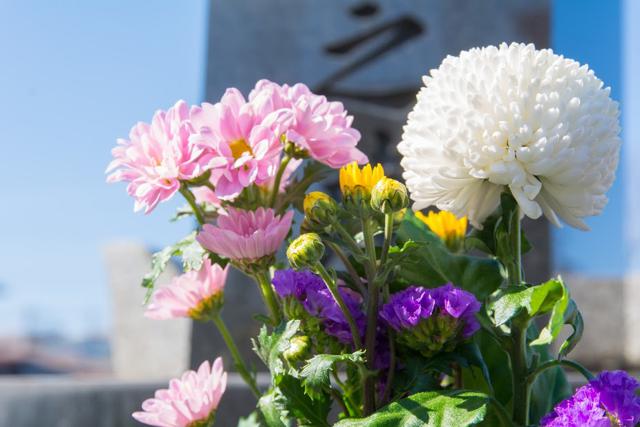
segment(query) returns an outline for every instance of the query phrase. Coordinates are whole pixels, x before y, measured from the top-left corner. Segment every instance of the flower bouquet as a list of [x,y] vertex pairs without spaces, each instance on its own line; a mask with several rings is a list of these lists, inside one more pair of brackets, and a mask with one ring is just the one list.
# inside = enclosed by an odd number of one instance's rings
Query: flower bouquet
[[[236,89],[229,89],[218,103],[190,107],[181,101],[165,112],[156,112],[150,124],[139,122],[114,150],[108,181],[126,181],[137,210],[150,211],[179,192],[189,204],[176,215],[196,218],[197,231],[153,256],[153,270],[142,280],[149,293],[145,316],[155,319],[188,318],[214,324],[229,348],[233,365],[256,397],[238,426],[530,426],[635,426],[640,420],[639,382],[621,370],[594,375],[567,356],[582,336],[583,319],[560,276],[540,284],[526,282],[521,259],[531,248],[520,225],[524,215],[585,229],[584,217],[601,213],[614,178],[620,146],[618,108],[601,82],[588,67],[531,45],[505,44],[461,52],[427,75],[399,144],[406,185],[385,175],[382,165],[371,165],[357,146],[360,136],[343,105],[311,92],[304,84],[281,85],[262,79],[246,98]],[[221,358],[184,374],[142,404],[142,411],[132,414],[138,421],[155,426],[199,427],[212,425],[227,382]],[[263,323],[252,345],[270,375],[269,386],[261,387],[243,359],[223,320],[225,279],[231,267],[254,279],[257,285],[242,292],[260,292],[267,312],[249,320]],[[164,288],[154,289],[154,281],[172,256],[181,256],[185,272]],[[309,189],[339,168],[339,196]],[[586,384],[572,394],[562,367],[583,374]],[[574,331],[565,341],[558,337],[565,325]],[[440,210],[421,213],[432,205]]]

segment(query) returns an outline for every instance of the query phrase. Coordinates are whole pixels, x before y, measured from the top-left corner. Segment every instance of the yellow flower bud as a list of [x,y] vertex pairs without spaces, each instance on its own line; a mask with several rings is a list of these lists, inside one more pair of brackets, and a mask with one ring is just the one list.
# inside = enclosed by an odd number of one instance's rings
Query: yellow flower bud
[[336,202],[330,196],[323,192],[315,191],[306,195],[303,204],[305,218],[311,223],[323,227],[331,224],[336,221],[338,207]]
[[383,177],[373,188],[371,195],[371,206],[373,209],[385,214],[397,212],[407,207],[409,203],[409,199],[406,186],[400,182],[391,178]]
[[371,191],[376,184],[385,176],[383,167],[378,163],[373,169],[369,163],[362,168],[358,168],[358,163],[354,162],[341,168],[339,176],[340,188],[345,201],[350,201],[355,203],[364,202],[368,203],[371,195]]
[[438,236],[446,245],[450,250],[456,252],[462,248],[467,227],[467,218],[463,217],[459,219],[452,213],[447,211],[441,211],[437,213],[430,211],[427,216],[419,212],[415,213],[416,217],[426,224],[432,232]]
[[325,247],[319,235],[315,233],[307,233],[301,235],[290,244],[286,252],[290,265],[295,269],[302,269],[306,267],[312,267],[319,262],[324,254]]
[[290,341],[290,345],[288,349],[283,352],[283,355],[286,360],[290,362],[295,362],[304,359],[308,353],[310,345],[310,341],[309,337],[305,335],[306,336],[294,336]]

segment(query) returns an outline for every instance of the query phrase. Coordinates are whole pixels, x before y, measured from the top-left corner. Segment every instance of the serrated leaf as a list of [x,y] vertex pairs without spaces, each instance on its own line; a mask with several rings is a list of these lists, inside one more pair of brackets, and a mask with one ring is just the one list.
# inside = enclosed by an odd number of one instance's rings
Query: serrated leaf
[[242,417],[239,419],[237,427],[261,427],[260,421],[259,420],[260,418],[257,412],[253,411],[250,415],[246,417]]
[[276,327],[270,335],[268,332],[267,327],[263,325],[257,338],[252,340],[253,344],[254,350],[269,369],[273,377],[281,374],[285,372],[285,368],[281,356],[289,347],[291,338],[296,334],[300,327],[300,320],[291,320]]
[[331,401],[327,394],[319,394],[312,398],[304,392],[300,379],[296,378],[291,375],[284,375],[278,379],[278,387],[284,397],[284,404],[289,414],[297,419],[300,427],[306,426],[313,427],[328,427],[327,419],[331,406]]
[[[398,242],[406,247],[405,254],[403,254],[402,268],[398,269],[396,277],[408,285],[417,284],[428,287],[434,287],[449,282],[475,294],[478,299],[482,300],[492,293],[502,284],[503,280],[500,264],[496,260],[465,255],[454,254],[449,251],[440,239],[428,229],[426,225],[411,213],[407,213],[398,230],[397,236]],[[410,246],[405,246],[410,242]]]
[[393,403],[384,407],[368,417],[357,419],[346,419],[337,423],[334,427],[436,427],[451,426],[462,427],[476,425],[485,419],[492,399],[484,393],[462,390],[453,391],[435,391],[419,393]]
[[194,236],[194,240],[190,243],[181,248],[180,253],[183,263],[183,267],[185,271],[194,270],[199,270],[202,265],[204,257],[206,251],[195,239],[195,233]]
[[342,362],[358,364],[364,363],[364,356],[365,352],[362,349],[353,353],[347,354],[320,354],[315,356],[308,360],[306,364],[301,371],[300,375],[303,379],[303,383],[305,391],[310,397],[317,397],[330,388],[330,375],[336,363]]
[[277,389],[271,389],[268,393],[264,394],[258,401],[258,406],[263,416],[266,423],[267,427],[289,427],[289,422],[284,419],[283,421],[282,401],[282,397]]
[[147,302],[152,293],[158,278],[164,271],[171,258],[175,256],[182,256],[183,267],[186,271],[191,270],[199,270],[202,264],[205,251],[196,240],[196,232],[192,232],[181,240],[173,245],[168,246],[152,255],[151,266],[151,271],[144,276],[142,282],[142,286],[148,289],[145,299],[145,303]]
[[487,305],[487,309],[495,325],[499,326],[504,324],[525,310],[531,319],[537,315],[546,313],[552,310],[556,304],[564,297],[566,291],[564,285],[560,279],[552,279],[542,284],[528,287],[526,286],[512,286],[501,289],[494,294]]

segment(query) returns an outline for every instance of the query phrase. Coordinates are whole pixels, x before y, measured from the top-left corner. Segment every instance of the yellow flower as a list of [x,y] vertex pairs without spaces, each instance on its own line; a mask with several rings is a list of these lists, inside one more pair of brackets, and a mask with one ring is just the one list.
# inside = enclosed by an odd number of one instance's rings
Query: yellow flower
[[370,164],[366,164],[361,170],[357,163],[353,162],[341,168],[339,176],[340,188],[344,197],[353,197],[357,195],[361,198],[368,200],[370,196],[372,188],[376,185],[378,181],[385,177],[382,165],[378,164],[372,168]]
[[466,232],[467,226],[467,216],[458,219],[453,213],[446,211],[441,211],[437,213],[430,211],[427,216],[419,212],[415,212],[416,217],[426,224],[432,232],[441,238],[450,250],[457,251],[461,248]]

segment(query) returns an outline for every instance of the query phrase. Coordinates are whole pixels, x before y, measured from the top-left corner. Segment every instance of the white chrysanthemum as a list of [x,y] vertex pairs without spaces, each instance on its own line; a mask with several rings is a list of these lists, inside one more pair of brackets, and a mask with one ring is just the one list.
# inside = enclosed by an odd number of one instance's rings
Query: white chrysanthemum
[[438,69],[423,78],[425,86],[417,95],[417,104],[410,114],[398,149],[403,156],[404,177],[417,210],[433,205],[461,216],[466,215],[475,227],[481,227],[483,222],[499,205],[500,193],[508,187],[526,216],[537,219],[543,212],[554,224],[559,225],[558,217],[575,228],[588,229],[582,218],[600,213],[607,202],[606,192],[613,183],[620,145],[618,104],[610,98],[610,92],[587,66],[555,54],[550,50],[536,50],[534,45],[514,44],[464,50],[458,57],[448,56]]

